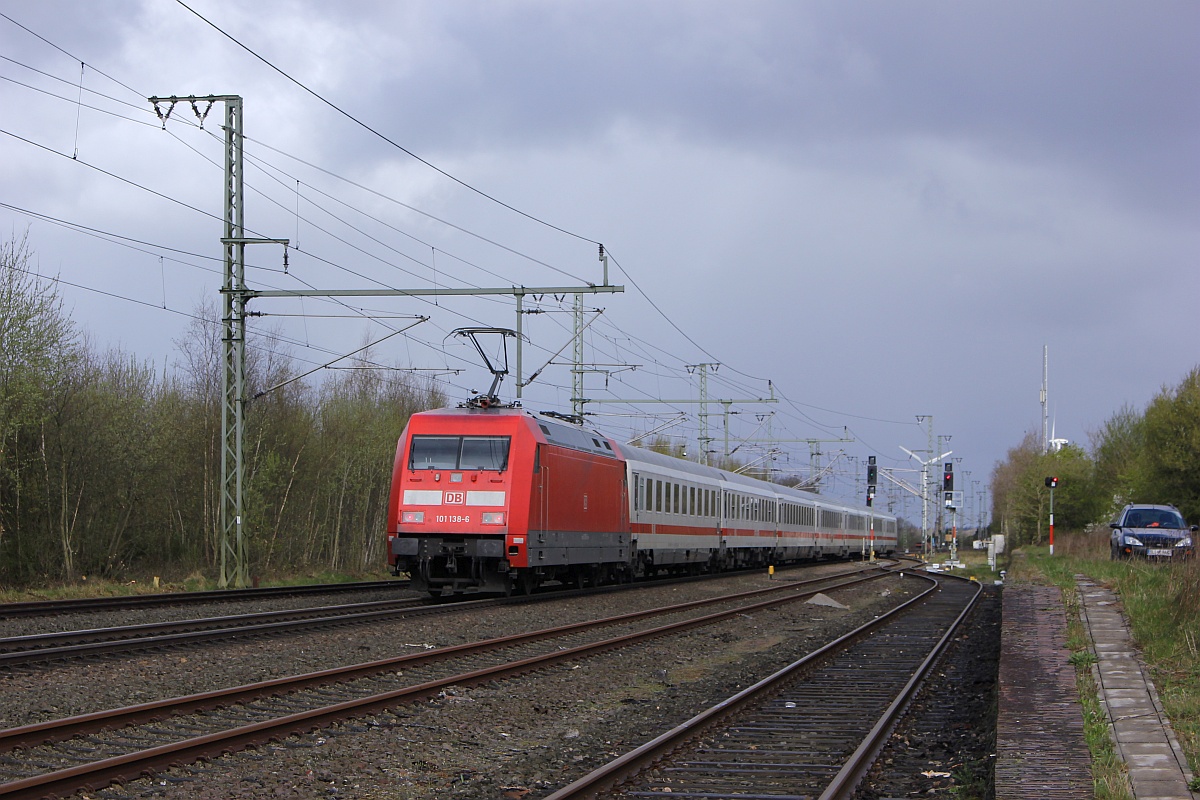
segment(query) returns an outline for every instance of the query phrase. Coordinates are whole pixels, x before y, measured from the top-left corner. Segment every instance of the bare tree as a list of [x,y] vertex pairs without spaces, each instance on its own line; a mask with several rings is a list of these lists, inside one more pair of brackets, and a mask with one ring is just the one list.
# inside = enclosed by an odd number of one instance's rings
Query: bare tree
[[32,257],[26,234],[0,243],[0,557],[0,570],[20,568],[22,543],[20,526],[23,482],[22,468],[25,461],[36,457],[36,437],[30,438],[45,417],[44,395],[68,372],[76,350],[77,341],[74,325],[64,309],[55,280],[44,279],[31,268]]

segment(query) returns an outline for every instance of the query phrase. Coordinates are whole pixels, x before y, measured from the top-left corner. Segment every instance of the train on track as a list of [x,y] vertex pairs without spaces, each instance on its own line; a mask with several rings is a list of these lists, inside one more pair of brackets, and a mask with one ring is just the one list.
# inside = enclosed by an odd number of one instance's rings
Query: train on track
[[616,442],[598,432],[551,415],[535,413],[484,394],[460,406],[413,414],[397,445],[388,507],[387,550],[393,571],[409,573],[414,588],[440,597],[479,592],[525,593],[552,581],[578,586],[625,581],[658,574],[711,572],[774,565],[808,559],[893,553],[897,547],[897,518],[870,508],[845,505],[820,496]]

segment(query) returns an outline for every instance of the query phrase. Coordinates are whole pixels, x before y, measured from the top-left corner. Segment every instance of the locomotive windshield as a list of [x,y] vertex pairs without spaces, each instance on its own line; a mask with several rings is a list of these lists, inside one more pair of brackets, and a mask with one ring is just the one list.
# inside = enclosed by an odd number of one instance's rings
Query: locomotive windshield
[[510,437],[482,436],[455,436],[413,435],[411,444],[409,466],[410,470],[480,470],[503,471],[507,468],[510,442]]

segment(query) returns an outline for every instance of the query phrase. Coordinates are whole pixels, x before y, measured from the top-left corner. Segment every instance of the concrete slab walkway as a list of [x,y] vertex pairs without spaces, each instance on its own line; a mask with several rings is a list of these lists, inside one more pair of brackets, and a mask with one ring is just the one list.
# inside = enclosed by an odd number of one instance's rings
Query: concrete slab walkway
[[1127,766],[1136,800],[1200,800],[1200,795],[1189,791],[1188,784],[1192,777],[1181,749],[1162,708],[1152,682],[1140,660],[1116,596],[1113,592],[1092,582],[1084,576],[1076,576],[1085,624],[1089,632],[1098,661],[1096,669],[1102,704],[1106,708],[1116,741],[1117,751]]

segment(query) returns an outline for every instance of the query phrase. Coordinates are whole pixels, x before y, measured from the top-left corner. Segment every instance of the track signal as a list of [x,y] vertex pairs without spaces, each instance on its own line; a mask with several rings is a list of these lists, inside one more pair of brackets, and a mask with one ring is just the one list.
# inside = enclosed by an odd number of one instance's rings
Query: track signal
[[867,494],[866,503],[868,507],[871,507],[877,490],[877,471],[876,456],[872,455],[868,457],[867,476]]
[[1056,488],[1058,481],[1058,477],[1045,477],[1045,485],[1050,488]]
[[946,462],[944,466],[943,487],[943,491],[948,492],[953,491],[954,485],[953,462]]

